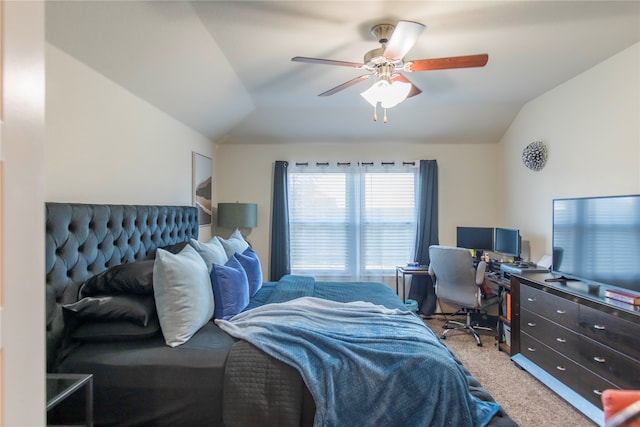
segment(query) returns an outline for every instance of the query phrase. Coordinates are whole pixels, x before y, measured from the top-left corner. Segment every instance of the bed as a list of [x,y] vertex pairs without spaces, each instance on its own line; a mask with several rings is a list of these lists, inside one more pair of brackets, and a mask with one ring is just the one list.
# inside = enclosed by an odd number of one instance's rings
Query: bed
[[[159,268],[169,260],[191,252],[198,234],[197,210],[191,206],[107,205],[63,203],[46,203],[46,230],[47,372],[94,374],[94,414],[96,426],[259,426],[343,425],[370,393],[378,407],[389,407],[380,417],[392,417],[379,425],[390,424],[406,410],[421,411],[427,406],[432,421],[423,425],[446,425],[452,421],[462,398],[486,418],[482,423],[493,427],[517,425],[416,316],[406,310],[401,300],[386,285],[360,282],[317,282],[311,278],[287,276],[276,282],[260,282],[234,317],[213,312],[227,306],[216,299],[208,311],[187,305],[213,296],[191,294],[186,307],[206,321],[186,338],[174,333],[175,343],[167,339],[167,317],[185,308],[173,306],[180,297],[157,293],[163,280],[190,283],[189,271],[172,277]],[[389,372],[391,366],[405,365],[407,358],[388,359],[398,348],[400,329],[406,333],[406,346],[421,354],[425,344],[439,357],[419,363],[437,363],[433,369],[423,369],[418,363],[403,377],[400,368],[381,382],[350,381],[359,387],[334,394],[336,376],[324,366],[299,367],[306,350],[288,345],[278,347],[275,343],[286,339],[311,342],[318,348],[327,334],[335,334],[334,325],[350,326],[356,317],[369,326],[355,334],[360,337],[370,333],[374,337],[372,321],[382,320],[375,331],[389,331],[397,340],[379,344],[388,347],[384,357],[368,368]],[[53,422],[66,422],[82,416],[73,401],[52,414]],[[307,323],[314,314],[313,325],[325,325],[324,336],[304,336],[294,318]],[[210,268],[209,294],[222,295],[220,284],[222,268]],[[405,399],[392,392],[395,381],[405,388],[413,381],[416,387]],[[246,326],[264,323],[267,336],[249,330]],[[353,392],[357,399],[344,399],[344,392]],[[342,347],[323,351],[339,353]],[[353,371],[370,362],[353,365]],[[456,383],[452,386],[448,377],[456,377]],[[316,326],[307,332],[317,334]],[[392,328],[404,321],[403,328]],[[353,363],[353,356],[343,360]]]

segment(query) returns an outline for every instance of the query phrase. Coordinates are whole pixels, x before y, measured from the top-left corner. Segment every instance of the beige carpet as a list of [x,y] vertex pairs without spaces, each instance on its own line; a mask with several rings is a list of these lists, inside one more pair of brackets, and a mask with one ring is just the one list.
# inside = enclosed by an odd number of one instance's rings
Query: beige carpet
[[[495,338],[492,334],[482,336],[483,346],[478,348],[473,337],[460,331],[450,333],[443,342],[491,394],[494,398],[521,427],[591,427],[595,425],[557,395],[526,372],[515,365],[506,353],[498,351]],[[440,317],[424,321],[439,337],[441,333],[444,320]]]

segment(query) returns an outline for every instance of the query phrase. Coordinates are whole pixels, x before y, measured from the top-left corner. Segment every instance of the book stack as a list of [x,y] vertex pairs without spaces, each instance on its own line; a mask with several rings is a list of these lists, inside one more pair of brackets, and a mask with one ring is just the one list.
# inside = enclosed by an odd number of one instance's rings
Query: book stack
[[614,299],[606,297],[605,296],[604,301],[609,304],[626,310],[640,312],[640,305],[635,305],[627,303]]
[[623,303],[635,306],[640,305],[640,295],[638,295],[633,293],[615,289],[606,289],[604,297],[614,300],[619,301]]
[[501,313],[507,322],[511,322],[511,296],[510,292],[504,291],[502,291],[501,296]]

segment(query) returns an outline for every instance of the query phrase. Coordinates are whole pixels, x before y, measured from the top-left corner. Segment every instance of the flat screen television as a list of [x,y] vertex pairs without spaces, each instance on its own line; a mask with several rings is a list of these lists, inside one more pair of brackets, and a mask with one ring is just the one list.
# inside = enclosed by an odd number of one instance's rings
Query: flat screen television
[[457,242],[456,246],[462,248],[473,249],[478,260],[485,250],[489,251],[493,251],[493,237],[494,229],[489,227],[459,227],[457,229]]
[[496,227],[495,229],[494,252],[504,255],[510,256],[514,258],[514,260],[519,260],[521,252],[521,237],[518,229]]
[[560,199],[553,200],[552,265],[552,273],[565,278],[577,280],[592,284],[608,285],[640,292],[640,195]]

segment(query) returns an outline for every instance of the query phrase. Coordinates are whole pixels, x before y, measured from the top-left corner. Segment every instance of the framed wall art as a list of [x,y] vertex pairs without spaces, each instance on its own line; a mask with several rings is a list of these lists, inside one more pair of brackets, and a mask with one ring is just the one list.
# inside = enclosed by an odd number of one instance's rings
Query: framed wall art
[[198,221],[200,226],[204,226],[211,225],[212,219],[212,159],[193,151],[192,163],[193,185],[193,205],[197,207],[198,211]]

